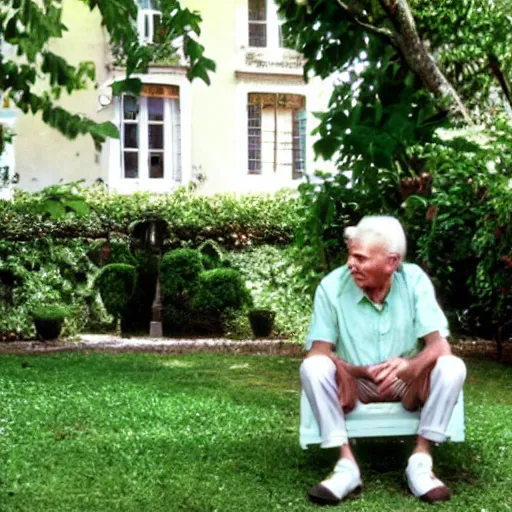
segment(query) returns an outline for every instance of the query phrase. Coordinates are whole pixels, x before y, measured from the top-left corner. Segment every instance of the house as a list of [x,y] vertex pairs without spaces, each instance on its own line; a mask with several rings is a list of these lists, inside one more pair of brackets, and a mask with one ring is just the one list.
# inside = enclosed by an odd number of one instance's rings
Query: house
[[[306,84],[303,79],[303,59],[298,52],[284,47],[281,35],[281,23],[273,0],[182,0],[182,6],[199,11],[203,18],[200,41],[206,48],[206,54],[216,62],[217,70],[209,87],[198,80],[190,83],[179,57],[153,65],[141,78],[143,85],[140,97],[126,96],[114,98],[109,85],[123,77],[123,69],[117,66],[98,15],[76,0],[64,0],[64,20],[69,32],[53,49],[74,64],[87,59],[95,63],[98,86],[62,99],[63,106],[75,112],[81,112],[100,122],[111,120],[118,126],[121,136],[119,140],[109,139],[97,153],[89,136],[71,142],[31,115],[19,115],[15,129],[16,170],[19,174],[19,188],[36,190],[59,181],[86,180],[89,184],[101,178],[113,190],[128,194],[139,190],[163,192],[195,181],[202,193],[273,191],[283,187],[294,187],[308,174],[316,169],[331,170],[328,163],[315,162],[312,147],[314,140],[310,133],[316,124],[313,113],[326,108],[332,89],[332,83],[315,79]],[[151,42],[157,37],[160,15],[150,0],[139,0],[138,30],[142,42]]]

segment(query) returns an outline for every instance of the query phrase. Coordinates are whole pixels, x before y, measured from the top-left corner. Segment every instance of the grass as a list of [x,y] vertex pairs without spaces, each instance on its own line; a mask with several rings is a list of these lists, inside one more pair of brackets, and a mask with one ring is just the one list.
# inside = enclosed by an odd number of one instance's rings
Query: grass
[[[319,509],[306,501],[305,490],[327,475],[335,461],[336,451],[313,449],[303,452],[297,444],[299,383],[297,376],[299,360],[279,357],[206,354],[167,356],[147,354],[87,354],[72,353],[40,356],[4,356],[0,361],[0,511],[150,511],[223,512],[310,511]],[[512,394],[508,391],[512,380],[512,368],[489,362],[470,362],[466,395],[467,443],[441,445],[435,454],[437,473],[457,493],[451,502],[436,507],[448,511],[512,511]],[[363,494],[340,506],[340,510],[365,512],[433,510],[431,506],[416,501],[403,486],[403,471],[410,447],[407,442],[358,442],[355,449],[361,464],[365,486]]]

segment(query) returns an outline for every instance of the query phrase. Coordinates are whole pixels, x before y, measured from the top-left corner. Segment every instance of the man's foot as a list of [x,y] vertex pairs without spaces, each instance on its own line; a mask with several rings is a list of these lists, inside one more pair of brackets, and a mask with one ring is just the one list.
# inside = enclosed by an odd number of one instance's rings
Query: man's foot
[[431,503],[439,501],[448,501],[451,497],[451,492],[432,472],[433,463],[432,458],[428,453],[419,452],[414,454],[409,458],[408,465],[406,469],[406,475],[409,487],[412,493],[417,497],[423,500]]
[[334,505],[338,503],[351,493],[360,489],[362,484],[360,476],[360,472],[358,467],[351,459],[342,458],[337,463],[333,472],[328,478],[312,488],[308,492],[308,496],[312,502],[322,505]]

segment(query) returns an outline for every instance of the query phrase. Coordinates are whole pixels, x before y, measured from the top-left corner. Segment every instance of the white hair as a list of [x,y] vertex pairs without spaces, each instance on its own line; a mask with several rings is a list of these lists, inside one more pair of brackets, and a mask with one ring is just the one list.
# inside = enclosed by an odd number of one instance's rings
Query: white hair
[[405,259],[406,251],[406,237],[402,226],[397,218],[390,216],[364,216],[356,226],[347,227],[344,232],[347,242],[355,239],[366,242],[382,244],[386,248],[389,253],[397,253],[400,257],[401,262]]

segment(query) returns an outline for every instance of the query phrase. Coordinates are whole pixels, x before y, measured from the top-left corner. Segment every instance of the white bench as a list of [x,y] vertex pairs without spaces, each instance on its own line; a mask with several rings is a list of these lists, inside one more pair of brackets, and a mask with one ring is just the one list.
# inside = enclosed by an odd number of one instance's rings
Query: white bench
[[[386,402],[385,403],[357,404],[356,409],[346,416],[346,423],[349,439],[380,437],[396,437],[415,436],[418,432],[420,411],[409,412],[400,403]],[[461,392],[453,412],[447,431],[451,441],[456,442],[465,441],[464,406],[463,392]],[[301,425],[300,440],[301,445],[304,449],[311,444],[317,444],[321,442],[316,421],[308,425]],[[309,403],[303,394],[302,400],[306,400],[307,404],[303,404],[309,409]]]
[[[420,412],[416,411],[412,412],[408,411],[399,403],[387,402],[383,403],[359,404],[355,410],[346,416],[346,424],[349,438],[387,437],[392,436],[396,437],[416,435],[418,431]],[[451,418],[447,431],[451,441],[456,442],[463,442],[465,438],[464,407],[463,394],[461,392]]]

